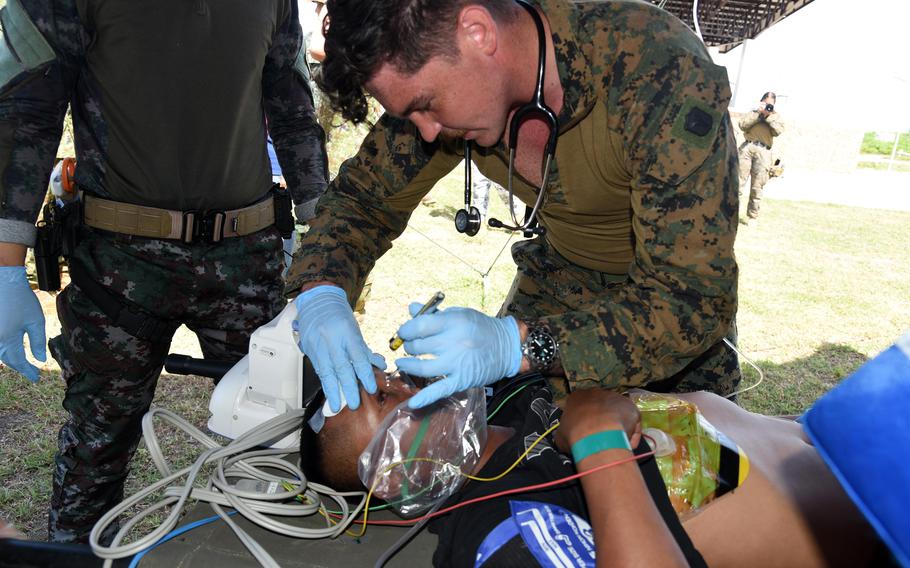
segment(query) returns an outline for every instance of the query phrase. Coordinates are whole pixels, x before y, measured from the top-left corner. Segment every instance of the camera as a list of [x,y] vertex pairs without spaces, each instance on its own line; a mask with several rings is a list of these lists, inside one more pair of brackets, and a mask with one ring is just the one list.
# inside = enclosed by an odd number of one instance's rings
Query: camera
[[773,112],[774,110],[774,105],[769,103],[765,105],[764,110],[767,112]]

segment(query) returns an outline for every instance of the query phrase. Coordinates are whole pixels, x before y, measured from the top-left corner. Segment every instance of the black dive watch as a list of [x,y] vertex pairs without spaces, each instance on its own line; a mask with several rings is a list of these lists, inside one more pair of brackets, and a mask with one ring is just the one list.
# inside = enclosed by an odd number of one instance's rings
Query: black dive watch
[[558,345],[555,339],[545,327],[531,327],[527,337],[521,346],[522,355],[530,361],[531,370],[541,372],[545,371],[551,368],[558,358]]

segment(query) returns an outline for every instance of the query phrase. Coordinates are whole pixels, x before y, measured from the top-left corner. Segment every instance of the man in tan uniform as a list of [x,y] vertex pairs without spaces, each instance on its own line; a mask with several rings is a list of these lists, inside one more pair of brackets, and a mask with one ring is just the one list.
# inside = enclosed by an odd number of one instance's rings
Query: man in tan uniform
[[751,173],[751,187],[745,224],[756,221],[758,215],[764,186],[768,180],[772,162],[771,150],[774,137],[778,136],[784,131],[784,124],[774,107],[776,96],[773,92],[767,92],[763,96],[758,107],[741,118],[739,125],[744,134],[745,140],[739,149],[739,169],[740,173],[739,184],[741,191]]

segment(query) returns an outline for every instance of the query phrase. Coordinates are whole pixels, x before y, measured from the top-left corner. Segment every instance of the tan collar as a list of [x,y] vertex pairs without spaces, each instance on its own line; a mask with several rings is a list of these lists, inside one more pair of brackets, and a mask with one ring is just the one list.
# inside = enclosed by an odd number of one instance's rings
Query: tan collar
[[559,77],[563,91],[563,106],[559,114],[560,132],[563,132],[578,122],[590,112],[596,102],[596,93],[592,83],[591,62],[584,53],[583,47],[578,40],[574,29],[578,18],[578,8],[564,0],[540,0],[536,3],[541,9],[548,20],[556,58]]

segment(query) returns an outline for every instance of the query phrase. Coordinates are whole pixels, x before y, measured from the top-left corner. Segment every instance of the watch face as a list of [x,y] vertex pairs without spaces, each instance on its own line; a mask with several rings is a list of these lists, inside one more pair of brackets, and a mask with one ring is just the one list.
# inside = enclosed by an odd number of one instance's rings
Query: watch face
[[557,345],[554,339],[545,330],[539,329],[535,329],[529,335],[527,339],[527,354],[532,363],[543,366],[547,366],[555,360],[557,355]]

